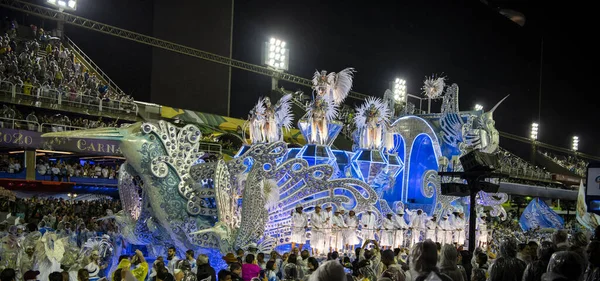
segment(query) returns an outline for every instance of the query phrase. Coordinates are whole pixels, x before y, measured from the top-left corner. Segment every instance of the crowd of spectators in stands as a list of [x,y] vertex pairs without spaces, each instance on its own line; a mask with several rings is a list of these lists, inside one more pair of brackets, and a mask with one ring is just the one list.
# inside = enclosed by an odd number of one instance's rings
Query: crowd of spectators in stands
[[14,173],[18,173],[22,171],[23,167],[23,166],[20,159],[12,157],[8,157],[8,155],[4,155],[0,156],[0,172]]
[[579,176],[584,177],[586,176],[587,170],[588,162],[576,157],[569,155],[557,155],[547,151],[542,154],[547,157],[562,167],[574,173]]
[[0,117],[5,118],[0,120],[0,128],[20,129],[34,131],[39,131],[39,127],[43,124],[42,129],[43,132],[50,132],[80,129],[86,129],[104,127],[119,127],[118,120],[115,120],[108,122],[101,117],[95,120],[81,117],[75,118],[69,118],[68,116],[61,114],[41,113],[31,112],[25,116],[21,111],[12,106],[3,105],[3,106],[0,110]]
[[81,229],[86,228],[92,231],[106,233],[117,230],[112,220],[106,220],[98,221],[95,219],[116,213],[121,210],[121,204],[119,200],[109,200],[105,199],[89,201],[82,200],[73,202],[68,200],[52,198],[34,198],[17,198],[15,202],[10,202],[6,200],[0,203],[0,212],[9,212],[29,223],[33,223],[38,224],[43,218],[47,225],[45,227],[53,229]]
[[78,162],[69,162],[65,161],[51,162],[40,159],[36,167],[36,170],[39,175],[50,178],[50,180],[65,181],[69,181],[71,177],[81,177],[105,179],[116,179],[118,175],[118,171],[120,167],[120,164],[110,163],[112,164],[91,164],[87,161],[82,165]]
[[0,90],[9,91],[11,84],[17,86],[17,92],[29,96],[35,96],[35,106],[46,103],[53,108],[57,108],[59,100],[77,107],[99,106],[101,100],[105,110],[135,112],[135,105],[131,96],[111,90],[102,79],[96,76],[95,72],[87,68],[82,62],[78,60],[73,52],[63,44],[59,38],[48,36],[43,29],[32,25],[30,29],[32,39],[17,38],[19,25],[13,20],[4,36],[0,36]]

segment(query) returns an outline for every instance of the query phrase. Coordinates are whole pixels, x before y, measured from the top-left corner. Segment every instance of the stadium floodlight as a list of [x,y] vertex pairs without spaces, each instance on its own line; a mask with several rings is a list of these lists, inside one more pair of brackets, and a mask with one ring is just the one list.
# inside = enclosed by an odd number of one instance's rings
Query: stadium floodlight
[[476,110],[474,111],[479,111],[483,110],[483,106],[479,104],[476,104],[474,108]]
[[401,104],[406,102],[406,82],[405,80],[400,78],[396,78],[392,85],[394,101],[398,104]]
[[47,0],[46,3],[53,6],[57,8],[61,11],[66,10],[75,11],[77,6],[77,0]]
[[537,123],[532,123],[531,128],[531,134],[530,136],[532,140],[537,140],[538,136],[538,130],[539,124]]
[[572,147],[573,151],[577,151],[578,149],[579,140],[578,136],[573,136],[572,143]]
[[284,70],[284,71],[288,70],[289,54],[289,50],[286,46],[286,42],[279,39],[274,38],[270,38],[269,42],[265,42],[264,55],[264,64],[270,67],[274,68],[278,70]]

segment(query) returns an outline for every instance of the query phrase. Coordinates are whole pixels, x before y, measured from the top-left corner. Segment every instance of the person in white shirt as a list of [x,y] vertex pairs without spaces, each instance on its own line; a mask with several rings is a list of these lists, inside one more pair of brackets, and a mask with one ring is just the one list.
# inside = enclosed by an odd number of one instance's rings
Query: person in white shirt
[[308,224],[308,220],[307,216],[302,212],[303,208],[299,203],[294,210],[296,211],[292,214],[291,223],[292,223],[291,236],[292,249],[295,248],[295,245],[298,244],[299,249],[302,249],[306,240],[305,235],[307,230]]
[[381,245],[384,250],[387,247],[389,250],[395,243],[394,238],[395,228],[396,224],[392,213],[388,213],[384,219],[382,220],[382,224]]
[[373,212],[369,210],[367,213],[363,213],[361,218],[360,223],[362,227],[361,231],[362,235],[363,241],[371,240],[375,240],[376,217]]
[[435,213],[431,218],[431,219],[426,222],[426,227],[427,229],[426,234],[426,238],[424,239],[429,239],[435,242],[437,242],[436,232],[438,228],[437,217],[437,216]]
[[333,217],[331,221],[332,223],[332,247],[334,251],[342,251],[345,243],[344,238],[344,231],[347,227],[341,215],[339,210],[336,210]]
[[448,219],[448,215],[444,215],[439,223],[438,233],[437,238],[438,236],[438,242],[442,244],[452,244],[452,232],[453,228]]
[[101,171],[102,175],[102,178],[108,178],[108,173],[109,171],[106,166],[104,166]]
[[425,224],[424,219],[425,221],[426,214],[424,215],[422,210],[417,210],[416,214],[408,209],[405,211],[409,214],[410,220],[409,228],[411,231],[412,240],[411,243],[407,246],[411,247],[420,241],[421,232],[425,229]]
[[466,223],[464,219],[464,215],[462,212],[458,211],[459,212],[455,212],[454,225],[456,230],[456,234],[454,238],[457,245],[458,246],[464,245],[465,239],[465,235]]
[[186,258],[190,264],[191,268],[190,270],[195,274],[197,273],[197,262],[194,256],[194,251],[190,249],[186,251]]
[[311,216],[310,222],[312,227],[311,230],[311,237],[310,241],[314,256],[318,255],[320,251],[321,253],[325,252],[325,234],[324,230],[326,226],[327,227],[325,215],[321,211],[321,206],[315,206],[315,212]]
[[399,248],[403,248],[404,246],[404,237],[407,232],[408,226],[405,220],[404,215],[404,211],[403,209],[399,209],[396,217],[395,224],[396,231],[395,232],[395,242],[397,247]]
[[332,252],[331,247],[332,249],[332,222],[333,216],[332,207],[329,203],[325,205],[325,210],[324,214],[326,219],[325,234],[325,249],[326,249],[330,252]]
[[345,219],[345,223],[347,227],[345,231],[344,232],[345,241],[346,245],[346,249],[350,250],[350,245],[352,246],[350,251],[354,252],[354,246],[360,242],[357,235],[357,231],[358,225],[359,223],[358,218],[353,210],[350,210],[348,215]]

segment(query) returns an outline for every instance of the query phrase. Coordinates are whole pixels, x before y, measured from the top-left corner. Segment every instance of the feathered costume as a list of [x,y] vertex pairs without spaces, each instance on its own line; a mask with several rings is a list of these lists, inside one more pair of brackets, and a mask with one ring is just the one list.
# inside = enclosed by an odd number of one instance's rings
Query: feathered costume
[[386,103],[379,98],[369,97],[364,104],[356,108],[355,123],[360,135],[360,148],[365,149],[372,149],[376,150],[381,149],[383,142],[383,137],[385,133],[386,125],[389,121],[391,114]]
[[260,98],[255,106],[251,111],[247,122],[248,126],[251,143],[270,143],[283,140],[282,126],[283,127],[290,130],[293,119],[293,115],[291,112],[291,102],[292,94],[285,94],[273,107],[270,100],[268,97]]
[[313,144],[325,145],[328,138],[328,123],[336,118],[338,113],[337,106],[344,101],[352,87],[354,68],[347,68],[337,73],[332,72],[328,74],[324,70],[320,72],[316,71],[312,79],[314,92],[316,92],[314,99],[307,110],[307,114],[311,127],[311,134],[309,142]]
[[62,272],[61,266],[61,262],[64,256],[65,250],[65,245],[67,238],[60,238],[54,233],[46,232],[38,242],[37,242],[35,250],[38,261],[38,271],[40,272],[39,276],[49,276],[50,273],[57,271]]

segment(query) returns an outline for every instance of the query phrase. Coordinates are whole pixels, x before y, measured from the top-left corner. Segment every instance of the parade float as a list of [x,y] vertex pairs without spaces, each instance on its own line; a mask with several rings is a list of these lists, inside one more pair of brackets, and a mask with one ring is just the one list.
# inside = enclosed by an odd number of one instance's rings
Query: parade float
[[[164,121],[138,123],[120,128],[102,128],[78,131],[49,133],[43,137],[99,139],[118,141],[127,161],[119,172],[119,193],[124,211],[112,215],[119,226],[120,239],[134,245],[146,245],[150,256],[162,255],[169,246],[207,253],[217,261],[224,254],[255,243],[262,253],[290,244],[290,219],[292,210],[300,204],[308,214],[318,205],[332,204],[334,209],[354,210],[357,216],[371,210],[380,221],[385,214],[407,209],[419,209],[429,215],[442,215],[467,208],[468,199],[441,195],[439,171],[462,171],[459,157],[473,150],[496,153],[500,137],[494,126],[493,113],[501,101],[489,111],[460,111],[458,105],[458,85],[446,86],[443,78],[427,79],[423,90],[430,99],[442,99],[441,113],[413,115],[410,103],[395,104],[388,92],[383,98],[370,98],[357,108],[354,120],[356,129],[350,136],[354,141],[353,151],[332,149],[332,144],[345,125],[337,120],[338,109],[352,87],[353,69],[348,68],[336,73],[316,72],[313,79],[313,99],[306,109],[306,114],[298,119],[297,125],[307,142],[302,148],[289,148],[283,140],[283,130],[292,127],[291,95],[284,95],[274,105],[269,98],[261,98],[251,111],[244,130],[247,142],[232,160],[203,163],[197,160],[203,155],[198,144],[202,133],[195,125],[178,126]],[[507,201],[507,195],[479,192],[477,208],[488,207],[492,216],[505,218],[506,214],[500,205]]]

